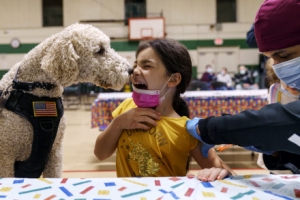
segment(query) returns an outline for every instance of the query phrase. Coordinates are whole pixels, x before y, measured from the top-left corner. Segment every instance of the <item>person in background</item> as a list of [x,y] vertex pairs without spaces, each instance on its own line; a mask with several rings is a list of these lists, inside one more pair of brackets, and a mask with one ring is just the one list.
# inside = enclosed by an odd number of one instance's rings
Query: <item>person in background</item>
[[210,84],[214,79],[215,81],[216,77],[215,73],[214,73],[211,65],[209,64],[207,65],[206,66],[206,71],[203,73],[201,79],[200,77],[200,81],[206,82],[208,85],[209,87],[210,85]]
[[232,77],[229,75],[226,67],[224,67],[220,70],[222,71],[217,75],[216,81],[226,83],[226,89],[232,90],[233,88],[232,81]]
[[[266,63],[268,59],[267,57],[262,54],[260,54],[259,57],[259,71],[258,69],[259,76],[258,85],[260,89],[267,88],[269,88],[270,85],[267,80],[266,69]],[[250,30],[247,32],[246,37],[246,44],[251,48],[256,48],[258,47],[257,44],[254,32],[254,24],[252,24]]]
[[131,79],[133,90],[132,97],[125,100],[114,110],[112,114],[114,118],[107,128],[98,136],[95,144],[94,153],[98,159],[103,160],[111,156],[117,149],[116,160],[116,169],[118,177],[151,177],[174,176],[185,176],[188,172],[187,165],[191,155],[202,169],[201,174],[197,178],[203,181],[213,181],[217,179],[222,179],[228,175],[233,175],[234,173],[218,156],[215,151],[210,150],[205,154],[200,153],[206,150],[207,146],[190,135],[187,131],[185,125],[189,115],[189,110],[187,105],[180,95],[186,91],[192,77],[192,64],[190,56],[187,49],[180,43],[170,39],[156,39],[144,43],[139,46],[136,52],[136,60],[134,63],[133,72]]
[[238,73],[234,75],[233,81],[235,82],[235,89],[240,90],[245,90],[258,89],[258,85],[256,84],[254,80],[255,78],[251,72],[250,72],[246,66],[240,64]]
[[[296,173],[300,173],[300,102],[298,94],[294,96],[296,100],[286,104],[278,103],[273,103],[265,106],[259,110],[247,110],[235,115],[224,114],[224,116],[217,117],[211,116],[205,119],[194,118],[194,119],[187,121],[187,129],[191,135],[206,143],[212,147],[216,144],[231,144],[238,145],[250,150],[263,153],[263,157],[264,163],[269,170],[280,170],[290,168]],[[255,35],[259,50],[266,56],[273,59],[274,63],[272,67],[277,76],[283,84],[293,89],[290,91],[300,91],[300,20],[294,20],[300,18],[300,0],[265,0],[258,11],[256,15],[254,26]]]

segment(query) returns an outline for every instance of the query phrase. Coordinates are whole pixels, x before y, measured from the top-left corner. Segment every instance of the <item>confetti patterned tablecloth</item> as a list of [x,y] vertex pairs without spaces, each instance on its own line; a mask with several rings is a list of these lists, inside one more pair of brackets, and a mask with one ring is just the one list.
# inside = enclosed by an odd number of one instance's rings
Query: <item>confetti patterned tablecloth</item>
[[223,200],[230,199],[253,200],[288,200],[300,198],[300,175],[248,175],[246,176],[236,176],[213,182],[201,182],[195,178],[181,177],[147,178],[90,178],[83,179],[77,178],[37,179],[7,178],[0,179],[0,199],[19,200],[39,199],[52,200],[56,199],[99,200],[117,200],[121,199],[140,200],[155,200],[164,199],[168,200],[177,199],[196,199]]
[[[267,91],[263,90],[264,91],[259,90],[258,92],[252,91],[233,91],[203,92],[205,91],[199,92],[188,93],[183,95],[183,99],[187,102],[189,108],[190,114],[190,118],[198,117],[205,118],[209,116],[219,116],[223,113],[236,114],[244,110],[249,109],[257,110],[267,104]],[[106,94],[102,97],[101,95],[96,99],[92,105],[92,128],[99,127],[100,130],[104,130],[108,125],[112,119],[111,112],[126,98],[131,96],[131,93],[109,93],[111,94]]]

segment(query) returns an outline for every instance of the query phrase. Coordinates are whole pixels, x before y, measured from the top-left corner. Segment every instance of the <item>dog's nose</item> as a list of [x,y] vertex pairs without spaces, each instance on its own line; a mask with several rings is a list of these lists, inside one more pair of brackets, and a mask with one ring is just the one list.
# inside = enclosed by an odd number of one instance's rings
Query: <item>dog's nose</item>
[[129,75],[133,74],[133,68],[132,68],[128,70]]

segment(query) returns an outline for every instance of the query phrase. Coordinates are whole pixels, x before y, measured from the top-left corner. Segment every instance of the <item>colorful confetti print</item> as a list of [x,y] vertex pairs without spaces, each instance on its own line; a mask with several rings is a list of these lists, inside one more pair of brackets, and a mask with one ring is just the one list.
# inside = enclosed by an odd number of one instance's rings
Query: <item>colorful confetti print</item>
[[84,200],[90,199],[97,200],[130,199],[146,200],[155,199],[159,200],[168,199],[206,199],[210,200],[215,199],[237,199],[242,200],[246,199],[255,200],[290,200],[300,198],[300,175],[273,175],[269,174],[265,175],[258,175],[229,177],[225,179],[212,182],[201,182],[195,177],[179,177],[127,178],[92,178],[88,179],[70,178],[25,179],[9,178],[4,178],[0,179],[0,199],[8,200],[15,199],[36,199],[40,200],[69,199]]

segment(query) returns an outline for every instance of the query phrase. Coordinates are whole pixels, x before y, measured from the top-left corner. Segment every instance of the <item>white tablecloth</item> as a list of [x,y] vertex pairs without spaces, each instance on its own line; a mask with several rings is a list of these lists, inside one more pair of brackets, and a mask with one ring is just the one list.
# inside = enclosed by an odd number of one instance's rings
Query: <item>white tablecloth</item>
[[194,199],[223,200],[230,199],[253,200],[290,200],[300,198],[300,176],[294,175],[249,175],[247,176],[236,176],[222,180],[213,182],[201,182],[195,178],[181,177],[147,178],[87,178],[83,179],[77,178],[37,179],[7,178],[0,179],[0,199],[6,199],[11,200],[16,199],[20,200],[39,199],[56,200],[60,199],[101,200],[117,200],[122,199],[135,200],[143,200],[164,199],[168,200],[177,199]]
[[[224,90],[218,91],[214,90],[210,91],[186,91],[183,95],[182,93],[182,97],[216,97],[220,96],[223,97],[248,96],[259,96],[263,98],[267,98],[268,93],[268,89],[262,89],[258,90]],[[110,93],[99,93],[97,99],[125,99],[132,96],[132,92],[114,92]]]

